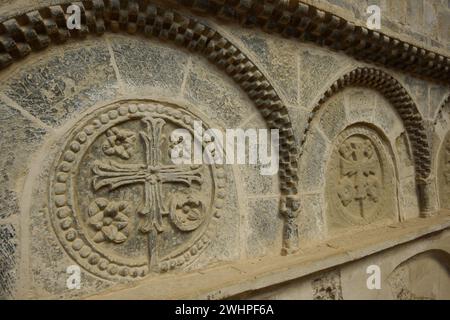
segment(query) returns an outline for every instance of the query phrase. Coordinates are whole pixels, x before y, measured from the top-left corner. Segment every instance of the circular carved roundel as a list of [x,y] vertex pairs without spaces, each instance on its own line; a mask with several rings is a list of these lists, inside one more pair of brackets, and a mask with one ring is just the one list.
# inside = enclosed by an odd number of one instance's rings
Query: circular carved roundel
[[54,176],[50,180],[50,216],[59,239],[70,256],[88,271],[105,278],[140,278],[152,271],[158,272],[186,266],[192,262],[209,243],[219,215],[218,211],[223,204],[224,169],[218,165],[174,165],[170,158],[170,153],[181,141],[172,141],[170,134],[175,129],[185,129],[193,134],[193,122],[201,120],[181,108],[154,102],[122,102],[99,109],[78,123],[66,137],[61,153],[55,166]]
[[344,130],[338,137],[330,161],[327,173],[327,197],[329,201],[328,218],[330,225],[341,227],[355,225],[363,225],[382,218],[381,214],[394,214],[393,200],[393,170],[385,154],[383,144],[375,131],[367,127],[355,126]]

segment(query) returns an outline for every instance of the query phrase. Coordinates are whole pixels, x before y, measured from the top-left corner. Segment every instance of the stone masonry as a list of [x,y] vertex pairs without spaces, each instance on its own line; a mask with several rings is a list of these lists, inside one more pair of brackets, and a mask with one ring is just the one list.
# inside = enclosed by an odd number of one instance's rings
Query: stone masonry
[[[0,299],[227,299],[450,299],[450,2],[446,0],[201,0],[90,0],[74,2],[59,0],[0,0]],[[225,134],[227,128],[280,133],[276,174],[260,174],[266,165],[259,157],[254,163],[173,163],[173,153],[190,157],[197,147],[216,156],[220,151],[217,136],[195,139],[196,135],[214,130]],[[381,8],[381,30],[373,30],[366,25],[370,4]],[[379,268],[381,288],[369,289],[368,278],[372,266]],[[68,28],[71,4],[80,9],[80,28]],[[173,132],[181,130],[193,136],[193,149],[186,149],[186,138],[174,138]],[[247,149],[262,150],[265,144],[248,136]]]

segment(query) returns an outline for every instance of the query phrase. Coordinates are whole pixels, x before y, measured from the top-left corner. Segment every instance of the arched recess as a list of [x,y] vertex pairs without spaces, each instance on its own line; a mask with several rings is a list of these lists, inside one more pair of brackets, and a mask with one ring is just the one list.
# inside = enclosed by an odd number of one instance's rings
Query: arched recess
[[298,154],[291,121],[286,107],[266,77],[249,58],[221,34],[193,18],[184,16],[172,10],[159,7],[144,1],[91,0],[73,3],[81,7],[81,29],[68,30],[66,22],[69,16],[66,12],[71,3],[67,3],[45,7],[22,14],[0,23],[0,71],[13,63],[20,62],[22,58],[35,51],[44,49],[51,44],[61,44],[71,39],[75,40],[84,38],[89,34],[100,36],[107,32],[126,32],[131,35],[140,34],[171,42],[190,51],[204,55],[212,63],[224,71],[243,89],[254,103],[271,129],[279,129],[280,139],[279,172],[281,197],[280,202],[280,213],[284,218],[283,245],[282,252],[286,254],[296,251],[298,247],[298,228],[296,218],[300,207],[297,195],[297,185],[298,179],[297,168]]
[[449,295],[448,285],[450,282],[450,270],[448,266],[450,262],[450,255],[447,251],[440,249],[433,249],[421,252],[414,255],[403,261],[395,267],[386,279],[395,299],[444,299]]
[[420,193],[419,200],[422,216],[429,216],[433,210],[432,205],[432,181],[434,178],[431,173],[431,152],[427,133],[424,121],[415,103],[402,85],[394,78],[383,71],[374,68],[360,67],[344,75],[334,82],[331,86],[322,96],[312,110],[300,146],[301,153],[308,134],[310,125],[323,104],[333,96],[347,87],[354,86],[359,86],[373,89],[378,91],[389,101],[401,118],[406,130],[411,144],[417,181]]

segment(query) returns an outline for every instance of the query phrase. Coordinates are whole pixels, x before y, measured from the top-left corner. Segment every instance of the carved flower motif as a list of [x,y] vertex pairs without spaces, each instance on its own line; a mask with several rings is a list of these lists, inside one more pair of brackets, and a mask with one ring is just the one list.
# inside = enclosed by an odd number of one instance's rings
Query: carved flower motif
[[115,155],[120,157],[124,159],[129,159],[133,150],[135,146],[136,141],[136,137],[135,133],[127,130],[122,130],[114,127],[106,131],[107,140],[102,144],[103,151],[106,155],[111,156]]
[[202,207],[201,202],[187,201],[189,202],[184,203],[181,208],[180,207],[183,216],[182,216],[181,220],[182,222],[191,221],[195,221],[200,220],[202,216],[200,211],[201,207]]
[[196,229],[202,224],[204,217],[204,207],[202,201],[195,201],[190,197],[186,201],[179,204],[172,203],[172,207],[170,211],[170,216],[173,222],[180,230],[185,231],[191,231]]
[[94,237],[93,240],[98,243],[106,241],[117,243],[117,244],[122,243],[128,238],[123,232],[123,230],[128,224],[129,219],[127,215],[128,205],[125,201],[116,202],[101,198],[97,198],[89,207],[89,218],[88,222],[97,232]]

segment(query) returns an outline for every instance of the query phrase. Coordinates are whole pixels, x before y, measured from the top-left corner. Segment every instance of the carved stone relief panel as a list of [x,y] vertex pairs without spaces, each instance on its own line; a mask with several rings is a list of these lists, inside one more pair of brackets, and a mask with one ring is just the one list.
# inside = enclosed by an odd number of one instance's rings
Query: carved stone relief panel
[[394,173],[391,162],[388,160],[383,143],[375,130],[364,126],[352,126],[343,131],[336,140],[328,166],[326,180],[326,189],[328,206],[327,213],[327,222],[330,228],[364,225],[387,218],[394,218],[396,211],[394,201],[395,197],[394,178]]
[[439,158],[438,178],[440,202],[441,208],[445,208],[450,209],[450,131],[445,138],[440,151]]
[[99,109],[77,124],[65,138],[62,152],[54,167],[54,174],[50,181],[50,216],[57,235],[68,254],[78,263],[92,273],[106,279],[127,278],[139,278],[151,272],[158,272],[187,267],[204,250],[211,240],[223,201],[224,172],[222,167],[217,165],[174,165],[170,158],[170,153],[180,141],[172,141],[170,135],[172,130],[180,128],[193,132],[193,122],[201,119],[178,107],[152,102],[122,102]]

